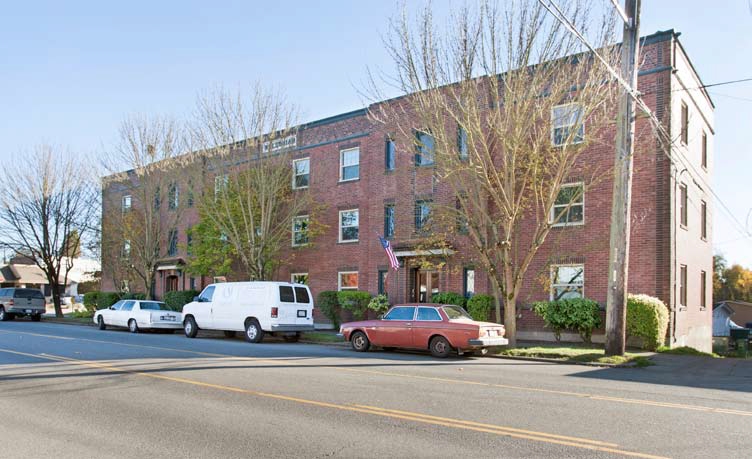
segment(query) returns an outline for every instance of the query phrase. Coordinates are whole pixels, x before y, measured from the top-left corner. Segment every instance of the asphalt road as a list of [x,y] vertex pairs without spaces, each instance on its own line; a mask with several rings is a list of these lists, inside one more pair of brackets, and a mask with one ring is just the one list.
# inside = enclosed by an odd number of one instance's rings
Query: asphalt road
[[705,365],[706,359],[666,358],[656,366],[642,369],[599,368],[486,358],[437,360],[423,354],[372,352],[360,355],[344,347],[273,342],[253,345],[237,339],[207,337],[190,340],[179,334],[170,335],[107,330],[18,320],[0,323],[0,457],[98,457],[497,457],[747,457],[752,443],[752,372],[745,362]]

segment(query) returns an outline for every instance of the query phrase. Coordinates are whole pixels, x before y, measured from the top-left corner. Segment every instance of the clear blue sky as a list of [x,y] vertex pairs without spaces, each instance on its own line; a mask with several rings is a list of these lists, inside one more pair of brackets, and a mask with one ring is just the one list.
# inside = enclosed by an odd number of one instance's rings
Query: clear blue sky
[[[363,102],[356,89],[364,86],[367,67],[392,70],[380,38],[386,31],[388,18],[398,12],[401,4],[392,0],[280,1],[269,2],[217,1],[46,2],[30,1],[7,2],[0,13],[0,161],[41,141],[59,144],[92,156],[114,141],[121,118],[132,113],[187,115],[191,111],[198,91],[220,84],[234,88],[258,80],[284,90],[301,110],[303,120],[312,120],[363,107]],[[749,0],[702,1],[698,0],[643,0],[641,35],[672,28],[682,32],[681,40],[705,84],[752,77],[752,13]],[[752,128],[752,82],[719,87],[710,91],[716,105],[715,190],[738,218],[752,232],[752,186],[752,144],[747,136]],[[743,238],[716,204],[714,244],[730,261],[752,266],[752,238]],[[440,10],[447,10],[449,2],[437,0],[433,4]]]

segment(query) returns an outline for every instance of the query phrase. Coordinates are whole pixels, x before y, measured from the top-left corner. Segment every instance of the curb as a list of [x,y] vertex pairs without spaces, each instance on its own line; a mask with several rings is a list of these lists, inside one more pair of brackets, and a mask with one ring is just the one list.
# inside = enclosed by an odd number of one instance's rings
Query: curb
[[628,362],[617,364],[594,362],[584,362],[570,361],[559,359],[536,357],[517,356],[497,355],[492,355],[488,354],[483,357],[513,360],[532,361],[544,363],[551,363],[563,365],[574,365],[607,368],[633,368],[637,367],[636,362]]

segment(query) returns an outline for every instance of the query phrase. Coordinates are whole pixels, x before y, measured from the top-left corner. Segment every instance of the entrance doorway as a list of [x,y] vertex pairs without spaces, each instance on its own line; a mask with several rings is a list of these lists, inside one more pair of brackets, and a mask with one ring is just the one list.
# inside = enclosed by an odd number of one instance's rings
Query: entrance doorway
[[420,303],[430,303],[433,295],[439,293],[439,271],[434,271],[415,269],[415,294],[414,301]]
[[178,277],[174,275],[171,275],[166,277],[165,284],[165,292],[176,291],[178,290]]

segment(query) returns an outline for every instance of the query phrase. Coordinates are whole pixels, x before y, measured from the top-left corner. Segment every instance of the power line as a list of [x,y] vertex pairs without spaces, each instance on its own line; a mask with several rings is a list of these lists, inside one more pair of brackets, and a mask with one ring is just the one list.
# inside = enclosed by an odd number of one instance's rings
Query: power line
[[682,88],[673,90],[672,92],[677,91],[686,91],[690,90],[707,88],[717,86],[727,85],[732,84],[752,81],[752,78],[746,78],[742,79],[734,80],[722,82],[703,85],[695,87],[689,88]]
[[[727,214],[733,223],[737,225],[737,230],[743,235],[751,235],[745,226],[741,224],[734,214],[713,189],[711,185],[685,156],[681,149],[672,138],[661,122],[643,100],[640,94],[627,83],[622,78],[613,68],[595,49],[563,13],[553,0],[548,0],[548,5],[542,0],[537,1],[558,21],[581,41],[607,69],[624,88],[636,102],[642,111],[648,115],[661,143],[667,142],[670,148],[661,150],[675,167],[678,159],[683,169],[691,170],[697,181],[701,181]],[[671,155],[671,151],[676,151],[677,155],[676,159]],[[551,8],[555,9],[557,13],[553,12]]]
[[709,92],[715,96],[719,96],[742,101],[752,102],[752,98],[748,98],[721,93],[716,92],[718,91]]

